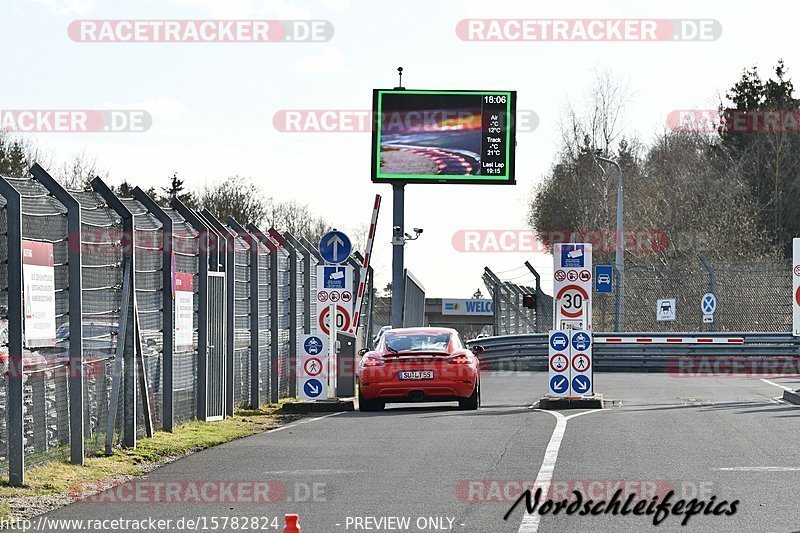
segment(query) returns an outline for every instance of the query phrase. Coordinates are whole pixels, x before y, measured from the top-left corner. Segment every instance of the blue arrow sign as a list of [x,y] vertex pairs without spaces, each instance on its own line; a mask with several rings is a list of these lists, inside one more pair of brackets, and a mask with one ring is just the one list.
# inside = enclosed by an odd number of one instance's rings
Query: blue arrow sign
[[583,332],[579,332],[574,335],[572,341],[573,348],[581,352],[588,350],[591,345],[591,337],[587,333]]
[[557,351],[562,351],[567,349],[569,345],[569,340],[566,334],[562,332],[554,332],[550,338],[550,344],[553,349]]
[[701,303],[701,307],[704,314],[714,314],[717,304],[717,300],[714,294],[708,293],[703,298]]
[[613,269],[611,265],[597,265],[595,268],[595,291],[599,293],[613,293]]
[[323,348],[323,342],[320,338],[315,336],[311,336],[306,339],[304,343],[304,348],[306,353],[310,355],[316,355],[320,354]]
[[315,398],[321,395],[323,387],[320,381],[316,379],[312,378],[306,381],[303,388],[306,395],[311,398]]
[[556,375],[551,379],[550,383],[550,387],[554,394],[565,394],[569,387],[569,380],[566,376],[560,375]]
[[334,230],[327,233],[322,237],[319,243],[319,251],[325,261],[329,263],[338,264],[346,261],[350,255],[352,248],[351,242],[348,236],[343,232]]
[[579,394],[586,394],[590,392],[591,388],[591,381],[588,375],[578,375],[572,379],[572,385],[573,391]]

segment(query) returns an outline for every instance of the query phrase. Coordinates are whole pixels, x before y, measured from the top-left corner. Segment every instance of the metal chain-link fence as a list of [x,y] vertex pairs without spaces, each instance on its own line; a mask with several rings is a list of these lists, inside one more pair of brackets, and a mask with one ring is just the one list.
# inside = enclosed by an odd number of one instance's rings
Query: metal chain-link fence
[[[624,277],[623,331],[657,332],[729,331],[736,332],[787,332],[792,328],[792,265],[790,260],[774,259],[739,261],[705,258],[705,263],[698,257],[697,261],[660,265],[626,265]],[[487,268],[482,279],[495,303],[495,335],[545,332],[552,328],[552,296],[543,292],[534,269],[528,265],[503,273],[495,273]],[[611,294],[593,292],[593,330],[599,332],[615,332],[616,286]],[[712,322],[705,322],[701,302],[707,293],[714,293],[717,302]],[[675,300],[674,314],[662,315],[660,321],[658,305],[661,300]],[[535,309],[525,309],[522,304],[523,295],[535,295]]]
[[[706,269],[700,260],[665,266],[658,265],[627,266],[625,270],[624,330],[653,332],[708,331],[756,331],[783,332],[791,330],[792,318],[792,263],[788,260],[721,261],[709,258],[707,262],[711,270]],[[616,294],[594,294],[594,330],[599,331],[613,331]],[[703,323],[702,296],[712,291],[718,300],[712,323]],[[658,320],[658,300],[675,300],[675,320]]]
[[[207,415],[198,402],[223,397],[224,386],[232,388],[228,414],[237,408],[257,407],[287,397],[294,390],[293,347],[302,333],[318,333],[316,266],[322,261],[309,241],[248,225],[246,230],[233,222],[205,230],[199,224],[210,221],[173,198],[167,208],[136,187],[131,198],[117,198],[99,178],[92,181],[92,190],[66,191],[38,165],[32,168],[33,177],[0,177],[0,416],[0,463],[13,485],[24,483],[24,468],[46,460],[70,458],[73,463],[81,463],[84,456],[149,435],[148,425],[170,431],[174,425]],[[56,323],[45,342],[25,344],[24,327],[31,326],[18,303],[35,292],[23,288],[23,277],[33,271],[22,258],[9,265],[9,250],[19,249],[18,258],[39,245],[52,250],[51,271],[55,286],[48,297]],[[225,315],[232,317],[230,353],[231,372],[216,380],[208,373],[218,370],[205,337],[226,328],[219,326]],[[201,303],[220,296],[199,279],[202,271],[219,275],[220,270],[233,269],[225,313],[208,313],[207,322],[201,319]],[[225,250],[204,250],[204,246],[225,246],[233,242],[233,262],[219,261]],[[193,301],[177,309],[176,284],[189,293]],[[228,229],[235,238],[202,239],[203,231],[221,232]],[[20,206],[20,222],[8,221],[8,201]],[[131,416],[131,384],[136,384],[136,417]],[[21,378],[16,376],[12,362],[22,360]],[[23,392],[19,403],[12,397],[11,390]],[[28,312],[41,303],[23,302]],[[23,346],[21,355],[12,352],[12,347]],[[15,287],[9,287],[13,265]],[[366,307],[375,307],[368,297]]]

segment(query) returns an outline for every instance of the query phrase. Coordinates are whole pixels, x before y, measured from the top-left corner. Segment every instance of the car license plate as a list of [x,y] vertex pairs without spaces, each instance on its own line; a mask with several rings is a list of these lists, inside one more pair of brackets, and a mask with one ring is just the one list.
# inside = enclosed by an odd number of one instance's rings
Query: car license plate
[[399,380],[430,380],[434,378],[434,371],[404,371],[399,373]]

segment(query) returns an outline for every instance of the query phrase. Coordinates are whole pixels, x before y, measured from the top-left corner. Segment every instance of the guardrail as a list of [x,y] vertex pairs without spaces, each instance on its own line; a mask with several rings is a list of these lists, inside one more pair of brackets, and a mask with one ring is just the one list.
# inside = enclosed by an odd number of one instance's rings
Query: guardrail
[[[800,340],[789,333],[761,332],[698,333],[692,332],[675,333],[629,332],[595,334],[594,339],[593,356],[595,369],[626,371],[674,371],[696,369],[697,372],[718,371],[724,366],[726,373],[800,374]],[[479,357],[484,367],[493,370],[546,370],[548,353],[548,334],[522,334],[474,339],[467,342],[470,347],[481,345],[485,350]]]

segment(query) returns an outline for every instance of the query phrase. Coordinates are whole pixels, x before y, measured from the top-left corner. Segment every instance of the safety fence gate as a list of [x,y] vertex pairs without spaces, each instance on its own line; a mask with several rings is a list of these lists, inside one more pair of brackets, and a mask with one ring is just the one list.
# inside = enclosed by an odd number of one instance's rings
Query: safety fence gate
[[[128,197],[119,197],[99,178],[92,180],[90,190],[67,191],[41,167],[35,164],[29,176],[0,176],[0,408],[0,468],[8,472],[10,485],[24,484],[25,467],[60,458],[80,465],[87,454],[112,451],[116,446],[136,446],[137,440],[190,420],[218,420],[242,408],[258,407],[294,395],[296,342],[299,335],[316,332],[316,266],[321,260],[315,246],[303,237],[230,219],[221,222],[211,212],[190,209],[175,197],[165,206],[136,186]],[[371,290],[364,305],[372,307]]]

